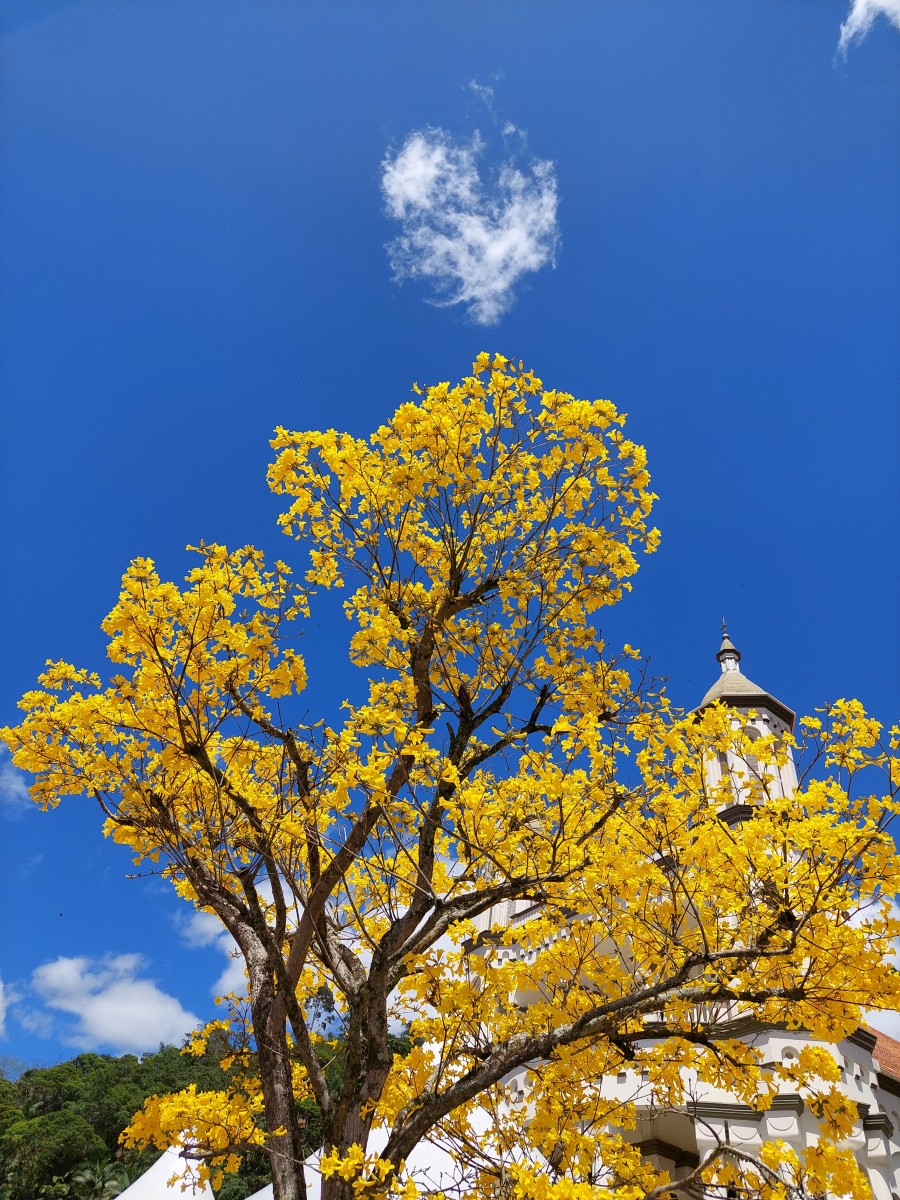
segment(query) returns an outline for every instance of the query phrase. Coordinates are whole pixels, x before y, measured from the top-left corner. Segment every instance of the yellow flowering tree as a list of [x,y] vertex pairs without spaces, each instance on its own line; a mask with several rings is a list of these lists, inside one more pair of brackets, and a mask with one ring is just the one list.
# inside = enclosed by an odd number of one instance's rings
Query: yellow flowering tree
[[[299,1101],[313,1100],[321,1115],[324,1200],[393,1192],[412,1199],[420,1185],[406,1163],[423,1139],[450,1147],[464,1195],[627,1199],[667,1195],[670,1180],[628,1139],[648,1094],[656,1107],[685,1105],[689,1080],[712,1084],[762,1110],[784,1079],[739,1037],[749,1021],[784,1024],[833,1039],[854,1029],[865,1006],[896,1003],[900,992],[888,958],[895,933],[882,898],[898,890],[898,868],[885,827],[893,796],[856,795],[853,782],[890,763],[877,726],[854,704],[838,705],[803,735],[827,774],[787,799],[770,786],[790,739],[754,741],[753,819],[733,827],[719,819],[732,779],[711,786],[705,765],[726,749],[741,758],[745,731],[721,705],[685,718],[647,681],[636,650],[607,650],[595,622],[629,587],[641,554],[656,548],[645,450],[626,438],[615,406],[551,390],[520,364],[482,354],[460,384],[429,386],[365,441],[341,433],[276,431],[269,485],[285,502],[281,525],[308,553],[304,584],[254,550],[202,545],[184,588],[161,580],[148,559],[132,562],[104,628],[117,672],[106,684],[94,673],[53,662],[21,702],[25,719],[2,733],[44,807],[86,792],[103,808],[106,833],[161,869],[182,896],[220,919],[244,957],[249,991],[228,1022],[236,1065],[228,1092],[155,1097],[135,1119],[128,1137],[162,1146],[181,1140],[215,1178],[252,1145],[269,1152],[277,1200],[305,1196]],[[790,1065],[790,1083],[822,1115],[821,1139],[803,1160],[776,1144],[752,1161],[723,1146],[697,1166],[695,1184],[780,1197],[804,1190],[863,1196],[866,1188],[842,1140],[854,1115],[837,1086],[833,1060],[813,1050]],[[294,699],[307,681],[295,634],[313,589],[345,588],[350,654],[364,689],[336,718],[305,722]],[[315,1016],[325,986],[335,998],[342,1025],[343,1071],[327,1071]],[[645,1100],[607,1087],[626,1070],[643,1080]],[[392,1055],[390,1030],[411,1021],[412,1050]]]

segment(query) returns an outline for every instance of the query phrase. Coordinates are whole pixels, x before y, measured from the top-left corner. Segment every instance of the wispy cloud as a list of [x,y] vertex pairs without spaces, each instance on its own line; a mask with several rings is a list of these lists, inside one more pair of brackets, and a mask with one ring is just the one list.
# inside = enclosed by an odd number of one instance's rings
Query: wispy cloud
[[215,997],[233,994],[246,994],[247,984],[243,960],[232,937],[213,914],[194,910],[188,918],[178,920],[178,928],[183,941],[190,947],[214,947],[228,957],[228,962],[211,989]]
[[[503,150],[498,162],[478,130],[468,139],[458,139],[441,128],[427,127],[411,132],[398,152],[389,152],[383,160],[381,185],[387,214],[401,225],[401,234],[386,246],[396,280],[419,279],[432,287],[431,302],[441,306],[464,305],[475,324],[494,325],[514,303],[516,286],[526,274],[554,265],[559,242],[557,181],[553,161],[529,157],[523,132],[507,121],[502,128]],[[472,82],[470,89],[485,103],[494,117],[492,89]]]
[[467,88],[484,103],[488,110],[493,116],[495,112],[494,102],[495,98],[495,93],[493,88],[488,85],[479,84],[474,78],[468,83]]
[[32,806],[25,774],[13,766],[8,748],[4,745],[0,745],[0,807],[5,815],[13,817],[18,816]]
[[61,1032],[60,1040],[81,1050],[111,1049],[117,1052],[141,1052],[154,1049],[161,1043],[180,1043],[184,1036],[200,1024],[200,1018],[183,1008],[177,999],[163,991],[151,980],[142,976],[144,961],[140,954],[126,954],[95,959],[80,957],[60,957],[39,967],[33,973],[30,986],[48,1009],[73,1016],[76,1020]]
[[0,979],[0,1037],[4,1037],[6,1032],[6,1016],[9,1004],[9,999],[6,987],[2,979]]
[[838,52],[845,57],[851,44],[856,41],[862,41],[870,31],[877,18],[882,15],[898,29],[900,29],[900,0],[852,0],[850,11],[840,30]]

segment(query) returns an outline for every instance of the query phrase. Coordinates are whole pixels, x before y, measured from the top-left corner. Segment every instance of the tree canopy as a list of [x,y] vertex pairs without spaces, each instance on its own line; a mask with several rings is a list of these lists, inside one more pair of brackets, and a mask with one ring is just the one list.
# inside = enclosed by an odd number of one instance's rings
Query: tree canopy
[[[740,782],[756,816],[732,828],[718,818],[735,780],[711,785],[704,765],[725,749],[743,760],[746,730],[723,705],[688,715],[675,712],[632,646],[607,648],[597,621],[631,586],[641,555],[657,548],[645,450],[628,439],[615,406],[549,389],[523,365],[481,354],[463,381],[424,388],[366,441],[344,433],[276,431],[268,484],[285,502],[280,525],[306,552],[304,583],[254,549],[203,545],[183,588],[160,579],[150,560],[132,562],[104,628],[117,672],[106,685],[95,672],[51,662],[5,737],[43,806],[87,792],[103,807],[106,832],[163,871],[183,897],[220,918],[244,956],[249,991],[218,1026],[233,1042],[227,1087],[186,1090],[147,1102],[127,1137],[162,1146],[184,1136],[217,1179],[254,1146],[269,1154],[277,1200],[303,1196],[304,1104],[314,1104],[321,1126],[324,1199],[418,1190],[405,1164],[423,1138],[446,1143],[465,1170],[468,1194],[626,1199],[664,1195],[670,1183],[629,1140],[637,1103],[612,1096],[602,1083],[627,1067],[642,1072],[657,1105],[681,1105],[688,1076],[719,1085],[754,1108],[766,1107],[781,1079],[739,1035],[746,1020],[786,1024],[832,1040],[854,1029],[863,1008],[900,999],[885,898],[898,890],[898,866],[885,825],[894,808],[890,778],[884,796],[867,794],[872,770],[890,768],[880,729],[855,702],[840,702],[800,728],[810,761],[826,769],[787,798],[770,786],[794,739],[772,735],[753,742],[755,770]],[[862,1196],[866,1185],[840,1141],[853,1117],[827,1056],[809,1051],[791,1077],[822,1116],[822,1138],[801,1161],[775,1145],[752,1167],[717,1153],[699,1168],[706,1183],[780,1197],[796,1187]],[[297,638],[314,592],[344,588],[351,660],[365,681],[365,695],[309,722],[296,699],[307,680]],[[325,990],[334,997],[342,1034],[342,1070],[329,1073],[318,1004]],[[395,1055],[390,1031],[411,1020],[411,1051]],[[508,1083],[527,1077],[527,1100],[512,1101]]]

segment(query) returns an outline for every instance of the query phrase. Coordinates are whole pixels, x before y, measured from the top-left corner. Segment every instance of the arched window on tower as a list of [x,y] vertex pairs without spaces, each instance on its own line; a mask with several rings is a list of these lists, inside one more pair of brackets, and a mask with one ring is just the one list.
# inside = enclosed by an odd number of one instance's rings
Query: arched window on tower
[[[746,790],[750,796],[756,797],[760,796],[760,790],[763,785],[764,773],[758,758],[751,750],[745,749],[742,755],[747,777],[745,781]],[[760,737],[760,731],[752,726],[747,726],[744,731],[746,741],[752,746]]]
[[734,791],[728,752],[719,749],[716,753],[716,760],[718,765],[721,782],[723,786],[730,791]]

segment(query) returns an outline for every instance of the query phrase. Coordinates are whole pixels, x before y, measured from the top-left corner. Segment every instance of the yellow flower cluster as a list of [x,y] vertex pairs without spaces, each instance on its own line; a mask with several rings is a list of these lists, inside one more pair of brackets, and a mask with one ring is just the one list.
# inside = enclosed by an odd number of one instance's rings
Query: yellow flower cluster
[[214,1188],[219,1186],[225,1173],[239,1170],[241,1151],[266,1144],[266,1134],[258,1122],[263,1106],[259,1093],[198,1091],[195,1084],[181,1092],[148,1099],[123,1134],[123,1142],[128,1147],[153,1145],[163,1150],[176,1144],[197,1153],[198,1179],[210,1181]]
[[[284,562],[267,568],[259,551],[203,545],[183,587],[161,580],[149,559],[132,562],[104,628],[117,674],[105,685],[95,673],[52,662],[22,702],[23,720],[1,733],[44,807],[84,792],[100,801],[109,835],[162,868],[182,895],[226,924],[247,964],[248,1000],[193,1039],[191,1053],[230,1029],[241,1078],[223,1094],[192,1090],[151,1100],[127,1132],[131,1144],[189,1142],[216,1180],[248,1146],[270,1146],[274,1163],[299,1160],[297,1101],[315,1098],[323,1117],[325,1199],[392,1192],[414,1200],[416,1182],[404,1175],[405,1135],[424,1112],[428,1131],[470,1162],[481,1195],[517,1195],[523,1200],[661,1200],[670,1184],[625,1137],[638,1121],[637,1099],[604,1088],[604,1081],[635,1071],[657,1107],[678,1108],[691,1085],[719,1088],[758,1110],[786,1083],[821,1116],[821,1138],[801,1162],[774,1146],[754,1169],[720,1157],[703,1168],[705,1183],[782,1200],[789,1177],[817,1192],[862,1197],[844,1139],[853,1118],[828,1057],[811,1050],[776,1072],[739,1035],[742,1020],[784,1025],[831,1041],[850,1032],[871,1005],[900,1006],[900,981],[889,960],[899,929],[886,898],[900,891],[900,870],[886,826],[896,801],[849,792],[852,783],[882,769],[896,790],[900,774],[878,726],[856,702],[841,701],[801,725],[802,745],[785,735],[756,736],[724,705],[684,717],[635,669],[636,649],[608,650],[594,621],[630,587],[641,555],[657,547],[645,450],[626,438],[615,406],[549,389],[530,371],[499,356],[480,355],[463,381],[424,388],[366,441],[340,432],[277,432],[268,482],[286,504],[280,523],[307,551],[305,586],[294,585]],[[307,591],[343,585],[351,658],[364,680],[336,718],[309,722],[296,699],[307,673],[290,631],[308,613]],[[322,995],[332,998],[349,1070],[330,1073],[317,1016]],[[805,751],[821,768],[789,796],[779,784],[791,756]],[[397,1153],[373,1156],[364,1139],[374,1125],[390,1130]],[[390,1056],[388,1029],[412,1020],[412,1050]],[[754,818],[729,826],[720,815],[739,796]],[[268,1084],[250,1075],[262,1045]]]

